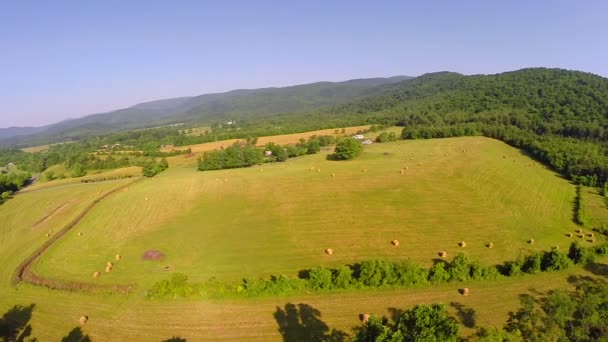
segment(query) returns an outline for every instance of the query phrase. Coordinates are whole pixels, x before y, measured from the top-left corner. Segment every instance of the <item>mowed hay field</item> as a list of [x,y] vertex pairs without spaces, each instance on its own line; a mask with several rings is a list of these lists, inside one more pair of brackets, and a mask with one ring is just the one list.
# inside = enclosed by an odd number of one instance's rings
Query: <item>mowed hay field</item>
[[[144,288],[169,274],[161,270],[166,265],[199,281],[213,277],[228,281],[282,274],[296,276],[299,270],[318,265],[335,266],[373,258],[412,259],[429,266],[441,250],[448,252],[448,260],[462,250],[486,265],[516,258],[536,250],[547,250],[556,245],[566,248],[572,241],[564,235],[577,228],[572,222],[573,185],[504,143],[487,138],[473,137],[435,140],[405,141],[367,146],[362,156],[353,161],[341,162],[326,161],[324,154],[303,157],[276,164],[244,169],[204,172],[183,168],[174,168],[103,201],[81,223],[76,229],[54,245],[36,266],[36,271],[44,275],[61,275],[69,280],[90,281],[92,272],[98,271],[117,254],[124,256],[111,272],[95,280],[100,283],[136,283]],[[158,249],[167,255],[162,262],[141,260],[141,255],[148,249]],[[326,247],[334,250],[332,257],[324,254]],[[390,246],[393,239],[400,240],[400,247]],[[458,246],[460,241],[466,241],[466,249]],[[485,247],[491,241],[494,249]]]
[[[477,137],[435,140],[405,141],[367,146],[363,156],[349,162],[329,162],[323,154],[303,157],[278,164],[242,169],[198,173],[191,168],[172,168],[151,179],[142,180],[104,199],[70,232],[51,247],[35,267],[36,272],[52,278],[104,283],[138,284],[131,295],[67,293],[24,284],[14,287],[9,285],[13,269],[46,239],[45,233],[59,230],[99,195],[134,181],[130,179],[86,184],[66,184],[23,193],[0,206],[0,309],[4,313],[14,305],[36,304],[31,321],[32,335],[42,341],[60,340],[78,325],[79,316],[87,315],[90,321],[81,328],[94,341],[161,341],[178,335],[191,341],[210,340],[245,340],[278,341],[282,339],[274,314],[289,303],[309,305],[327,326],[350,333],[352,327],[359,324],[358,315],[364,312],[390,316],[389,308],[404,309],[420,303],[443,302],[456,318],[463,309],[475,312],[477,325],[503,325],[509,311],[517,308],[520,295],[545,293],[550,289],[572,287],[568,279],[591,274],[581,269],[492,281],[448,284],[417,289],[385,289],[271,298],[209,300],[200,298],[151,301],[142,297],[145,290],[154,280],[165,279],[172,273],[161,271],[166,264],[198,281],[214,277],[224,281],[282,273],[293,277],[302,268],[318,265],[339,265],[369,258],[412,259],[428,265],[440,249],[449,252],[448,260],[461,250],[488,264],[514,258],[531,250],[546,250],[557,244],[565,248],[572,241],[563,234],[577,228],[571,223],[574,186],[515,150],[496,140]],[[141,254],[148,249],[159,249],[167,255],[163,262],[141,261]],[[117,254],[122,256],[109,274],[103,272],[103,266]],[[466,298],[457,293],[458,287],[470,287],[473,293]],[[600,213],[599,201],[585,201]],[[95,269],[103,274],[96,281],[90,276]],[[334,249],[332,257],[322,254],[327,247]],[[392,238],[400,240],[400,247],[390,246]],[[464,250],[456,245],[463,240],[468,244]],[[485,248],[484,243],[494,242],[494,249]],[[537,240],[533,246],[525,242],[530,238]]]

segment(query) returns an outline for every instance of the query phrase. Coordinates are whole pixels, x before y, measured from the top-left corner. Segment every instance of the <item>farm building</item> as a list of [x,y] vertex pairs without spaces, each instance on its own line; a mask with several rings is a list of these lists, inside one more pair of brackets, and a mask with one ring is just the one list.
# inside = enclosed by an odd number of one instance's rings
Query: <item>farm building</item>
[[358,134],[351,137],[354,139],[361,140],[365,139],[364,135]]
[[374,142],[373,141],[368,139],[368,140],[363,141],[362,144],[365,145],[370,145]]

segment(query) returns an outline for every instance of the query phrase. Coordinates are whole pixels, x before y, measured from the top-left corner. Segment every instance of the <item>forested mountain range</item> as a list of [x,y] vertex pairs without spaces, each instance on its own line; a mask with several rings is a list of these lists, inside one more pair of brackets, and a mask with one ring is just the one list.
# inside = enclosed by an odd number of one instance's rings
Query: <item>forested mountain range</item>
[[169,99],[143,103],[124,109],[72,119],[42,127],[10,128],[0,128],[0,144],[38,144],[80,139],[87,137],[114,132],[177,123],[207,123],[214,120],[236,120],[251,119],[262,116],[312,111],[319,108],[348,102],[356,98],[383,93],[385,86],[410,79],[406,75],[387,78],[358,79],[341,82],[323,82],[278,88],[267,88],[247,90],[243,89],[221,93]]

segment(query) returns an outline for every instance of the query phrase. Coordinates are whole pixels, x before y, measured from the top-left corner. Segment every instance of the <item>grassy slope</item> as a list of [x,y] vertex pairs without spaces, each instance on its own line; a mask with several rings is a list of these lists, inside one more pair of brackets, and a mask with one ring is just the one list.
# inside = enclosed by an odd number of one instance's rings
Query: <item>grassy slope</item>
[[[533,250],[546,250],[557,244],[566,247],[571,241],[563,234],[576,228],[571,221],[571,201],[574,195],[574,186],[538,164],[501,142],[485,138],[460,138],[429,141],[401,141],[396,143],[371,145],[359,159],[347,162],[327,162],[322,154],[299,158],[285,163],[246,169],[205,172],[176,168],[108,199],[91,212],[78,229],[85,234],[79,237],[75,231],[57,243],[39,263],[36,269],[43,274],[61,274],[72,280],[88,281],[92,272],[99,269],[117,253],[125,256],[112,273],[97,280],[104,283],[137,282],[144,286],[166,276],[161,267],[168,264],[198,280],[214,277],[233,280],[276,274],[295,275],[298,270],[317,265],[337,265],[378,257],[394,259],[409,258],[428,265],[444,249],[451,257],[462,249],[456,244],[463,240],[467,242],[466,251],[474,258],[488,264],[516,258]],[[146,249],[163,250],[168,256],[162,263],[141,261],[140,256]],[[329,258],[322,252],[331,247],[336,253]],[[401,241],[401,247],[390,247],[392,238]],[[494,250],[484,247],[489,241],[495,244]],[[408,169],[404,176],[398,171],[406,165]],[[534,246],[525,242],[531,238],[537,240]]]
[[[167,262],[202,279],[211,273],[232,279],[237,273],[257,275],[264,273],[290,272],[307,264],[348,262],[358,258],[409,256],[427,263],[440,244],[452,255],[458,251],[456,244],[465,233],[469,252],[485,262],[513,257],[531,247],[545,249],[556,243],[568,244],[561,232],[574,228],[570,222],[573,186],[539,166],[527,166],[531,160],[499,142],[480,137],[428,141],[414,141],[372,145],[358,161],[331,164],[319,156],[305,157],[288,163],[249,169],[202,173],[176,168],[108,198],[44,260],[37,269],[51,275],[69,274],[76,279],[90,280],[89,267],[100,267],[118,249],[125,257],[110,276],[99,278],[103,281],[125,280],[145,283],[167,275],[158,271],[158,265],[139,262],[140,249],[153,243],[168,253]],[[129,180],[60,186],[20,195],[0,207],[0,310],[5,311],[15,304],[37,304],[32,320],[33,334],[41,340],[59,340],[78,324],[78,316],[89,315],[90,321],[83,329],[94,340],[114,341],[131,340],[159,340],[178,335],[193,340],[281,340],[272,314],[287,303],[306,303],[320,311],[322,320],[331,327],[347,331],[358,323],[357,314],[365,312],[388,315],[388,307],[403,308],[426,302],[458,302],[476,311],[478,325],[503,324],[508,311],[516,308],[519,294],[542,292],[552,288],[569,286],[566,280],[571,274],[587,274],[582,269],[499,281],[465,284],[474,290],[471,297],[461,297],[455,290],[462,285],[452,284],[422,289],[388,290],[245,300],[205,301],[147,301],[142,298],[142,287],[131,296],[71,294],[22,285],[16,289],[8,286],[10,274],[16,265],[44,239],[44,233],[67,222],[96,195]],[[31,227],[65,202],[75,202],[75,207],[67,207],[38,228]],[[337,251],[330,260],[319,249],[329,244]],[[490,237],[497,247],[490,251],[480,246]],[[389,248],[388,240],[395,237],[402,241],[400,248]],[[332,199],[354,201],[352,206],[336,205]],[[403,176],[397,172],[403,164],[409,165],[408,174]],[[353,217],[338,213],[336,209],[353,210]],[[533,235],[537,242],[533,247],[523,240]],[[486,202],[476,210],[472,203],[484,198]],[[250,216],[242,218],[233,213],[240,209]],[[308,171],[311,166],[322,168],[320,173]],[[89,250],[81,249],[80,244],[88,244]],[[279,200],[286,204],[272,207]],[[547,205],[535,205],[544,199]],[[276,234],[263,236],[269,230]]]

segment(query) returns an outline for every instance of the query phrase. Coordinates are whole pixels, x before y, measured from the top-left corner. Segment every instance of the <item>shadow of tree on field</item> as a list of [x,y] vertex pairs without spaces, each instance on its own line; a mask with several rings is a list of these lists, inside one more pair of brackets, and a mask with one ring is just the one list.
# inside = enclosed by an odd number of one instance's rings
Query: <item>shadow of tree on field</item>
[[404,310],[392,307],[389,307],[388,309],[390,321],[391,320],[395,326],[399,323],[399,320],[402,315],[404,311]]
[[62,338],[61,342],[91,342],[91,340],[88,336],[88,335],[84,333],[80,327],[74,327],[68,334],[68,335]]
[[328,325],[320,319],[321,315],[320,311],[307,304],[301,304],[296,305],[291,303],[287,303],[284,308],[277,307],[275,312],[274,317],[279,327],[279,331],[283,336],[283,341],[291,341],[332,342],[345,341],[348,336],[345,332],[334,329],[330,329]]
[[595,275],[599,276],[608,277],[608,264],[593,262],[591,262],[584,266],[585,269]]
[[28,306],[16,305],[5,313],[3,315],[0,319],[0,340],[5,341],[23,341],[32,334],[32,328],[29,322],[32,316],[32,313],[35,307],[35,303]]
[[471,308],[466,308],[462,303],[454,302],[450,302],[450,306],[456,309],[458,318],[463,325],[468,328],[475,328],[477,320],[477,316],[475,310]]
[[188,341],[184,338],[175,336],[168,339],[161,341],[164,342],[186,342]]

